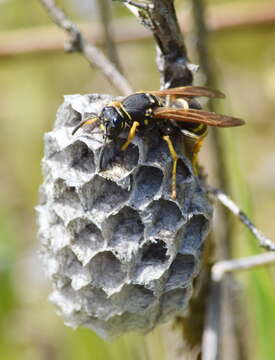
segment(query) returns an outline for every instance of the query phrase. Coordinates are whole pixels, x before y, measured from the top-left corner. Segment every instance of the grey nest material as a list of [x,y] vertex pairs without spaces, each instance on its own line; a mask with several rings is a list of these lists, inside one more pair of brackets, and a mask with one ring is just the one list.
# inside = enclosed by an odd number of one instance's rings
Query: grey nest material
[[[203,187],[184,154],[183,136],[172,140],[180,157],[177,176],[177,200],[171,199],[171,174],[172,162],[167,145],[156,133],[141,138],[137,135],[126,151],[122,152],[120,148],[127,136],[127,131],[116,141],[109,141],[104,144],[103,134],[99,127],[91,131],[88,125],[83,127],[72,137],[71,132],[81,119],[93,112],[99,113],[110,101],[119,100],[108,95],[68,95],[58,111],[54,129],[45,135],[45,155],[43,159],[44,182],[40,190],[40,203],[37,208],[42,257],[47,273],[53,284],[53,291],[50,296],[51,301],[57,305],[67,325],[74,327],[83,326],[90,328],[104,338],[113,338],[127,331],[147,332],[176,315],[184,315],[192,292],[192,281],[199,273],[203,243],[208,233],[212,215],[212,210]],[[103,146],[106,169],[99,171],[99,154]]]

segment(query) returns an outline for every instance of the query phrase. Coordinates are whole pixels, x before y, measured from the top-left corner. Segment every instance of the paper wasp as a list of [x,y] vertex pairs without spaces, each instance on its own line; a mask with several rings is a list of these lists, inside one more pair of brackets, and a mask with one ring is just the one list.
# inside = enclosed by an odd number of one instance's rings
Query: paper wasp
[[82,121],[73,129],[72,135],[81,127],[86,124],[94,124],[98,121],[104,130],[105,139],[111,139],[115,140],[126,126],[130,128],[127,140],[120,149],[125,151],[137,133],[143,134],[147,131],[153,131],[157,128],[163,140],[167,143],[171,157],[173,161],[172,174],[172,198],[176,198],[176,176],[178,156],[172,143],[171,136],[175,131],[179,131],[185,135],[194,139],[193,154],[192,164],[196,168],[197,156],[203,140],[207,133],[207,126],[222,127],[230,127],[243,125],[244,121],[240,119],[201,110],[199,105],[194,101],[194,97],[224,98],[226,96],[221,92],[216,90],[212,90],[205,87],[187,86],[183,87],[173,88],[158,91],[142,92],[135,93],[126,97],[120,102],[112,102],[103,108],[100,114],[94,114],[94,117]]

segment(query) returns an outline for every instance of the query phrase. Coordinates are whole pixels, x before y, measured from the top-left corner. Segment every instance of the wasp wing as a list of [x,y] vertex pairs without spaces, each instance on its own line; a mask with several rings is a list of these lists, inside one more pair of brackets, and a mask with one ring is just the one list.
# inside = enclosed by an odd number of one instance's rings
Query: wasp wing
[[209,112],[201,110],[193,109],[182,109],[163,107],[154,109],[154,117],[160,119],[174,120],[178,122],[200,123],[211,126],[220,127],[229,127],[240,126],[246,123],[241,119],[229,116],[217,114],[213,112]]
[[167,89],[156,91],[148,92],[150,93],[157,96],[165,96],[169,95],[179,97],[189,96],[192,97],[198,97],[202,96],[212,98],[224,98],[225,96],[223,93],[217,90],[210,89],[206,87],[200,86],[185,86],[183,87],[179,87]]

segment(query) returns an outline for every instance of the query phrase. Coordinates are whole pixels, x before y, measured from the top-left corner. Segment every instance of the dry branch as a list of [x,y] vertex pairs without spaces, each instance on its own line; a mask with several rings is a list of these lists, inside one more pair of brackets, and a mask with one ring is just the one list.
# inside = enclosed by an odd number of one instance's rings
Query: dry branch
[[57,7],[54,0],[40,0],[41,2],[47,10],[53,21],[62,29],[69,34],[70,41],[67,50],[72,51],[77,51],[81,52],[92,66],[96,66],[105,76],[115,88],[119,90],[124,96],[132,92],[132,89],[126,78],[121,74],[118,70],[104,55],[101,51],[94,46],[88,43],[88,41],[75,24],[69,20],[69,19],[62,10]]
[[[152,0],[145,3],[138,2],[138,5],[134,5],[132,1],[126,0],[118,0],[124,3],[138,18],[141,23],[151,31],[157,45],[157,65],[161,75],[161,88],[167,88],[188,85],[192,84],[193,79],[192,70],[194,69],[194,65],[189,62],[183,36],[180,30],[174,6],[174,2],[170,0]],[[141,9],[139,5],[142,5]]]
[[225,193],[218,189],[208,187],[208,192],[213,195],[216,200],[217,200],[233,213],[250,231],[255,237],[258,241],[259,245],[267,250],[271,251],[275,251],[275,243],[261,232],[251,221],[248,217]]
[[275,253],[265,253],[253,256],[242,258],[232,260],[228,260],[220,261],[214,264],[212,268],[212,280],[216,282],[221,281],[225,274],[229,272],[234,272],[268,265],[275,264]]

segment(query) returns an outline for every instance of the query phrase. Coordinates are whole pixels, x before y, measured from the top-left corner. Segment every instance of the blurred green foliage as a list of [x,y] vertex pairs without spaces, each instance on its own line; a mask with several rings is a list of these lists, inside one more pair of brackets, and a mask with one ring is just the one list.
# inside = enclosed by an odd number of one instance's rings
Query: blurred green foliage
[[[38,187],[42,181],[40,163],[43,153],[43,134],[51,128],[57,108],[61,103],[63,94],[97,92],[110,92],[110,86],[102,75],[93,70],[79,54],[65,54],[61,51],[5,57],[0,58],[0,222],[0,357],[4,360],[56,359],[135,360],[168,359],[167,344],[164,340],[166,329],[158,329],[148,336],[127,335],[112,343],[106,343],[87,329],[72,330],[64,326],[62,320],[55,315],[55,309],[46,301],[49,285],[42,274],[37,253],[35,215],[33,209],[37,202]],[[214,32],[211,36],[211,56],[220,88],[229,96],[221,111],[247,119],[247,127],[223,131],[224,145],[226,149],[228,166],[230,170],[230,185],[233,197],[263,231],[275,239],[274,211],[275,179],[274,115],[275,111],[275,50],[274,45],[275,25],[259,26]],[[248,322],[244,327],[248,334],[249,360],[269,360],[274,358],[275,348],[274,338],[275,316],[274,268],[253,270],[238,276],[243,288],[243,306]],[[158,89],[159,79],[155,64],[155,53],[153,41],[149,40],[125,43],[118,48],[123,66],[135,89]],[[1,0],[0,5],[0,31],[52,24],[37,0]],[[234,240],[232,245],[234,257],[245,256],[260,251],[250,233],[233,220]],[[71,1],[60,1],[75,20],[80,17],[82,11],[76,12],[76,4]],[[210,175],[213,167],[206,144],[201,156],[202,160]],[[129,16],[128,11],[116,4],[116,16]],[[248,4],[260,0],[246,0]],[[243,3],[239,0],[226,2]],[[208,3],[221,3],[216,0]]]

